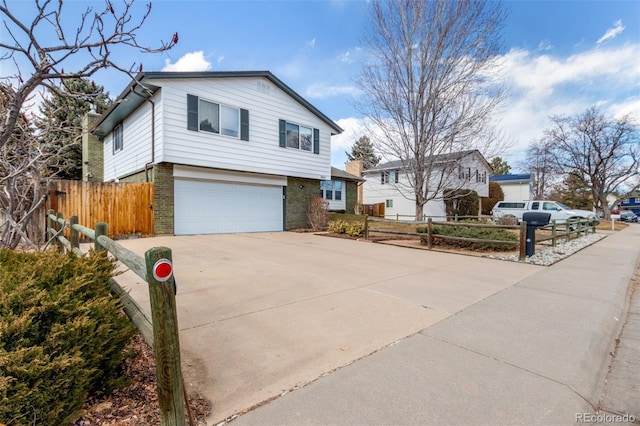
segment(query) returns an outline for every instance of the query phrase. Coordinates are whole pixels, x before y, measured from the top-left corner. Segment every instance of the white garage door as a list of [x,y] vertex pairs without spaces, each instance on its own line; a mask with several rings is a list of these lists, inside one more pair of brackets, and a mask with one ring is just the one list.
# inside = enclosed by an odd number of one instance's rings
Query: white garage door
[[184,179],[174,179],[174,231],[176,235],[227,233],[283,231],[283,209],[282,186],[259,185]]

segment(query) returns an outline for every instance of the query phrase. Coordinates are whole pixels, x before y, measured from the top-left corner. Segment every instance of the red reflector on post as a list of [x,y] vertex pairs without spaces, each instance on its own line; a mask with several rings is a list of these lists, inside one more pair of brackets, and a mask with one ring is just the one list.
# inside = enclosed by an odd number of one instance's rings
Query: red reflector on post
[[172,263],[167,259],[160,259],[154,264],[153,269],[153,275],[156,280],[160,282],[164,282],[171,278],[172,274]]

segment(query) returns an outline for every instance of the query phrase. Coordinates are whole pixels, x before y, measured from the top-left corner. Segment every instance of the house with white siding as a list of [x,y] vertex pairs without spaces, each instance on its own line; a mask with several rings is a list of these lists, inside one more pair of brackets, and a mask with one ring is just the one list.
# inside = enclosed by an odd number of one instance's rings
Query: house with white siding
[[511,201],[534,200],[534,194],[531,174],[506,174],[504,175],[500,175],[490,176],[490,181],[493,181],[499,184],[504,194],[504,201]]
[[[102,149],[101,169],[86,172],[88,176],[100,176],[101,180],[126,182],[153,181],[155,189],[154,211],[156,234],[194,234],[277,231],[307,226],[306,207],[310,199],[317,195],[322,181],[331,181],[331,136],[341,133],[343,129],[267,70],[238,72],[141,72],[115,102],[95,123],[93,133]],[[96,164],[95,159],[88,158],[86,164]]]
[[[432,169],[432,181],[442,180],[445,184],[436,189],[430,191],[434,198],[424,205],[423,212],[423,220],[429,217],[441,221],[445,220],[446,212],[443,190],[448,189],[461,189],[475,191],[479,197],[488,197],[488,178],[493,170],[482,154],[477,149],[458,152],[441,154],[429,159],[434,165]],[[404,220],[413,220],[416,211],[415,194],[408,172],[400,159],[379,165],[363,171],[362,175],[365,180],[363,187],[363,204],[370,204],[385,203],[385,217]]]

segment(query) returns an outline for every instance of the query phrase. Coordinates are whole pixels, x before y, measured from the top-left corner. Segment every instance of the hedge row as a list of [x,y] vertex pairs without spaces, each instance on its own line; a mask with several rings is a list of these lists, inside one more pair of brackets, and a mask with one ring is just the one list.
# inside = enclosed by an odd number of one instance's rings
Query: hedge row
[[[481,227],[445,226],[433,224],[432,228],[433,234],[438,235],[457,237],[471,238],[488,240],[509,241],[518,241],[519,236],[504,229],[496,229]],[[476,242],[458,241],[447,241],[446,244],[451,245],[455,245],[461,247],[467,247],[484,250],[512,250],[515,246],[508,244]],[[427,227],[421,227],[417,228],[417,233],[427,233]]]
[[68,424],[77,416],[82,405],[89,395],[99,392],[107,392],[122,384],[121,367],[125,356],[123,349],[134,333],[135,328],[128,318],[121,314],[121,305],[109,292],[108,280],[114,274],[114,264],[104,254],[92,253],[81,259],[72,254],[65,255],[51,251],[28,253],[0,250],[0,423],[14,425],[55,425]]

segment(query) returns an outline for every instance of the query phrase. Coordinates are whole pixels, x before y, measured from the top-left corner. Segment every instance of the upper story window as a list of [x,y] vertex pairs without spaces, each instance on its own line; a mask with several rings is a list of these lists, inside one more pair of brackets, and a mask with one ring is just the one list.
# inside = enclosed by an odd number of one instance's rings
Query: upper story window
[[113,130],[113,153],[124,150],[123,149],[123,128],[122,124],[116,126]]
[[187,95],[187,126],[189,130],[209,132],[237,138],[247,141],[249,140],[249,111],[247,110],[208,101],[199,98],[193,95]]
[[334,180],[330,181],[320,181],[321,193],[321,197],[327,200],[333,200],[338,201],[342,200],[342,194],[343,182],[340,180]]
[[286,127],[286,132],[287,148],[293,148],[300,149],[306,151],[312,151],[312,129],[310,128],[287,122]]
[[393,170],[391,171],[385,171],[381,173],[381,184],[395,183],[399,183],[399,177],[400,171],[398,170]]
[[199,130],[204,131],[221,134],[237,138],[239,136],[240,120],[240,109],[199,99]]
[[475,171],[476,183],[486,183],[487,174],[485,170],[481,172],[477,170]]
[[310,127],[290,122],[283,120],[279,120],[280,138],[280,147],[287,148],[297,149],[314,153],[319,155],[319,129],[315,129]]

